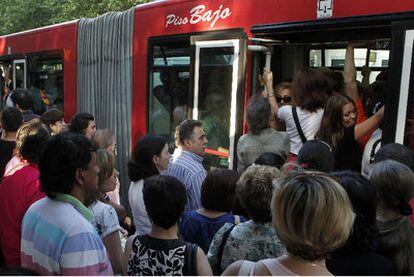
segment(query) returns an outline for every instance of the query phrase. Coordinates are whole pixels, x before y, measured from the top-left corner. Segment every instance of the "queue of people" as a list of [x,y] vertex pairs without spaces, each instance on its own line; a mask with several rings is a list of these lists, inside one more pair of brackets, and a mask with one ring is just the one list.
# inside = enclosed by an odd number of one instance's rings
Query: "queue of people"
[[[113,130],[97,129],[93,114],[77,113],[67,128],[61,111],[49,110],[38,118],[25,120],[23,104],[2,110],[0,156],[3,176],[0,186],[0,243],[5,266],[0,273],[20,272],[47,275],[318,275],[414,275],[414,220],[412,211],[414,204],[414,151],[400,144],[387,144],[377,148],[369,141],[380,127],[384,111],[372,102],[381,100],[372,86],[369,101],[358,93],[353,64],[347,61],[342,79],[331,71],[306,68],[297,72],[291,84],[285,82],[273,88],[273,77],[270,71],[264,71],[265,92],[251,97],[246,110],[246,120],[250,131],[239,139],[237,146],[238,170],[219,169],[208,172],[203,165],[208,140],[201,121],[186,119],[177,126],[175,136],[176,148],[171,156],[168,141],[163,137],[149,134],[140,138],[135,144],[128,165],[129,185],[127,201],[131,209],[130,216],[120,200],[118,174],[115,163],[117,144]],[[370,153],[363,169],[365,143]],[[347,48],[347,58],[352,57],[352,45]],[[131,216],[133,220],[128,227],[124,224]]]

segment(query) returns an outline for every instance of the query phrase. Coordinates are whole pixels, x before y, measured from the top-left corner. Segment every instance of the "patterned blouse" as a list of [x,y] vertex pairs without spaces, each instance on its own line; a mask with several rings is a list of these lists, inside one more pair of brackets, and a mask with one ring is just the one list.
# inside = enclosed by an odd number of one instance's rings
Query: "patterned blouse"
[[221,263],[221,270],[217,255],[223,238],[223,234],[233,225],[227,222],[216,234],[213,239],[207,256],[211,266],[215,275],[219,275],[232,263],[239,260],[246,260],[255,262],[263,259],[279,257],[285,252],[285,249],[271,225],[271,223],[262,224],[249,220],[234,227],[227,239],[223,252]]
[[196,275],[196,272],[189,272],[197,269],[193,265],[189,265],[187,261],[195,260],[187,257],[192,254],[196,255],[196,251],[189,251],[190,245],[187,243],[178,239],[168,240],[159,239],[148,236],[150,235],[135,236],[132,245],[132,250],[128,262],[127,271],[128,275],[151,276],[171,276]]

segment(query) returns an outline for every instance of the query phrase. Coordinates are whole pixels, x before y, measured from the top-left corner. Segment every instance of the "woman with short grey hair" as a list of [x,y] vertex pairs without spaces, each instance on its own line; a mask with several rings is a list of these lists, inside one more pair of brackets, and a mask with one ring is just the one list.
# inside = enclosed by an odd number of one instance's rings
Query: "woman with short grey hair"
[[260,95],[254,95],[249,101],[246,110],[246,119],[249,129],[249,133],[242,136],[239,140],[237,146],[238,165],[237,169],[242,172],[258,158],[262,154],[268,152],[276,154],[284,157],[288,156],[290,149],[290,144],[289,139],[286,133],[278,131],[270,127],[271,115],[271,107],[268,99]]

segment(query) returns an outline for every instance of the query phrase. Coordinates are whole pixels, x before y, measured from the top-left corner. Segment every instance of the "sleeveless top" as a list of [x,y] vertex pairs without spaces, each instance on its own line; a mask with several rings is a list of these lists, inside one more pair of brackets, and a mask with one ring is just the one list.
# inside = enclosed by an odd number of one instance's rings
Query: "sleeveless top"
[[128,260],[127,271],[128,275],[152,276],[179,275],[197,275],[197,262],[196,258],[197,252],[197,246],[193,244],[187,243],[178,239],[166,240],[154,238],[147,235],[137,236],[133,240],[131,253]]
[[[298,276],[298,274],[293,272],[286,267],[277,259],[271,258],[273,259],[265,259],[260,261],[266,268],[271,274],[273,276]],[[249,275],[252,276],[254,275],[254,265],[250,270]]]

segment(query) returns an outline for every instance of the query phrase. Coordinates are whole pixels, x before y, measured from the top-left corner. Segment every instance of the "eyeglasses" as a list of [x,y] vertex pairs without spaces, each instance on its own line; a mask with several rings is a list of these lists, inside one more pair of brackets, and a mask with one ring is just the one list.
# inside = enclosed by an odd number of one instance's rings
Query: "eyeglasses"
[[280,103],[283,101],[284,103],[288,103],[292,101],[292,97],[290,96],[283,96],[285,97],[276,96],[276,100],[279,104]]

